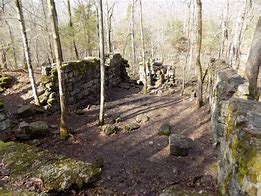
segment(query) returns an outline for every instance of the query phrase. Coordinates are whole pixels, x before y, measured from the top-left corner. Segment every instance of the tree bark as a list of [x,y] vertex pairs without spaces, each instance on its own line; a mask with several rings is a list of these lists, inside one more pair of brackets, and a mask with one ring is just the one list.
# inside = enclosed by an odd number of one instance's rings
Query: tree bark
[[140,3],[140,31],[141,35],[142,47],[142,60],[144,72],[144,95],[147,95],[147,66],[145,60],[145,44],[144,37],[143,22],[143,15],[142,6],[142,2],[141,0],[139,1]]
[[63,72],[61,68],[63,60],[62,50],[61,45],[59,33],[58,24],[57,14],[54,0],[48,0],[48,6],[49,10],[53,36],[54,44],[55,55],[56,59],[56,63],[58,74],[59,91],[60,99],[61,116],[60,123],[60,136],[63,141],[69,137],[69,131],[67,125],[67,113],[66,94],[65,85],[64,81]]
[[49,33],[47,20],[47,16],[44,5],[44,0],[41,0],[42,7],[44,16],[45,24],[45,30],[48,35],[47,43],[48,47],[48,52],[52,61],[53,64],[55,62],[55,58],[54,56],[52,47],[51,42],[51,37]]
[[20,24],[22,37],[23,39],[24,50],[27,64],[29,74],[29,78],[31,83],[33,96],[34,98],[35,104],[37,105],[41,104],[39,102],[38,94],[37,93],[37,89],[33,72],[32,62],[31,58],[30,49],[28,42],[27,34],[25,26],[24,17],[23,15],[22,4],[21,0],[16,0],[16,6],[18,15],[18,19]]
[[220,53],[219,57],[222,57],[223,59],[227,59],[227,56],[226,56],[228,48],[228,43],[229,29],[228,25],[230,5],[230,0],[226,0],[222,21],[222,37],[220,49]]
[[201,55],[202,37],[202,4],[201,0],[198,0],[196,1],[197,5],[197,37],[196,54],[196,59],[197,77],[197,105],[200,109],[201,106],[203,106],[203,97],[202,92],[203,94],[202,85],[202,73],[201,58],[200,60]]
[[136,61],[136,50],[135,46],[136,48],[135,43],[135,15],[134,17],[135,11],[135,0],[132,0],[131,13],[131,40],[132,56],[132,67],[134,68]]
[[114,7],[114,3],[111,8],[109,8],[108,1],[106,1],[107,17],[107,49],[109,54],[113,52],[112,41],[112,35],[111,37],[112,31],[112,19]]
[[100,106],[99,121],[99,125],[104,125],[104,114],[105,96],[105,64],[104,45],[104,35],[103,16],[103,1],[101,0],[99,0],[98,3],[99,29],[99,37],[100,63],[100,71],[101,79],[100,84],[101,82],[100,97]]
[[240,50],[242,39],[243,27],[246,15],[247,3],[248,0],[244,0],[243,4],[242,5],[242,9],[240,13],[239,14],[237,21],[235,30],[234,39],[232,47],[232,53],[231,64],[234,69],[239,69],[240,62],[240,58],[241,54]]
[[[71,9],[70,0],[67,0],[66,3],[67,3],[67,7],[69,19],[69,26],[72,30],[73,29],[73,25],[72,18]],[[77,60],[79,59],[79,55],[75,40],[75,39],[73,36],[72,45],[74,50],[75,56]]]
[[11,43],[12,52],[14,60],[14,65],[15,63],[14,68],[17,69],[18,68],[17,57],[15,48],[15,44],[13,34],[10,26],[8,22],[6,21],[5,21],[8,27],[9,34]]
[[247,64],[245,72],[245,75],[249,82],[249,96],[250,98],[258,100],[259,96],[260,96],[260,92],[258,92],[258,85],[257,83],[258,77],[261,73],[260,74],[261,58],[261,17],[260,15],[259,19],[255,32],[248,58]]

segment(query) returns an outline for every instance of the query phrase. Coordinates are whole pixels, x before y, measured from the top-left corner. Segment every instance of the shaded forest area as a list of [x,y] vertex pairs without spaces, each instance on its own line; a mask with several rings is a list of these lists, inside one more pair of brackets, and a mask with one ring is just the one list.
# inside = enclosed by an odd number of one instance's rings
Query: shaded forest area
[[261,121],[260,114],[261,70],[261,2],[257,0],[213,0],[183,0],[179,1],[163,0],[28,0],[0,0],[0,190],[0,195],[204,195],[242,195],[257,196],[261,194],[260,145]]

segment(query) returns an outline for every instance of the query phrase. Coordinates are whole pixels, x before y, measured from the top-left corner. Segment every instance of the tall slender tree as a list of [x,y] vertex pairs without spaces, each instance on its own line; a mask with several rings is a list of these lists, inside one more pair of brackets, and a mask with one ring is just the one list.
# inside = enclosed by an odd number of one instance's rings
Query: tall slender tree
[[22,4],[22,0],[16,0],[16,7],[18,15],[18,20],[20,24],[22,37],[23,39],[23,43],[26,60],[29,76],[30,81],[31,83],[33,96],[34,98],[35,104],[38,105],[40,104],[37,92],[37,89],[35,80],[33,70],[32,62],[31,58],[30,49],[28,41],[27,35],[24,18],[23,13]]
[[[71,29],[72,31],[73,29],[73,25],[72,18],[71,7],[70,0],[66,0],[67,5],[67,9],[69,18],[69,26]],[[78,50],[76,45],[75,38],[73,37],[72,44],[76,59],[78,60],[79,58]],[[71,35],[73,36],[75,35]]]
[[48,25],[48,21],[46,11],[44,0],[41,0],[42,7],[44,19],[44,24],[45,30],[48,36],[46,37],[48,37],[47,41],[48,49],[47,48],[48,52],[48,56],[49,62],[50,62],[54,63],[55,62],[55,58],[53,52],[51,41],[51,36],[49,32]]
[[135,46],[136,48],[135,41],[135,1],[137,0],[132,0],[131,11],[131,40],[132,56],[132,65],[133,69],[136,62],[136,50]]
[[197,106],[200,107],[203,105],[203,92],[202,85],[203,87],[202,80],[202,73],[201,56],[202,38],[202,1],[200,0],[196,0],[197,6],[197,36],[196,53],[196,60],[197,78]]
[[7,27],[8,25],[8,30],[10,38],[11,43],[12,53],[14,60],[14,68],[17,69],[18,67],[17,58],[15,46],[14,38],[12,30],[10,24],[6,21],[5,20]]
[[144,75],[144,95],[148,94],[147,93],[147,71],[145,59],[145,47],[144,34],[143,19],[143,15],[142,2],[141,0],[139,1],[140,5],[140,31],[141,35],[142,49],[142,60]]
[[250,98],[259,100],[258,99],[260,95],[260,92],[258,92],[258,88],[257,84],[258,76],[261,76],[261,68],[260,70],[261,62],[261,16],[259,16],[259,20],[256,28],[249,55],[245,72],[246,78],[248,79],[249,83],[249,93]]
[[51,23],[54,43],[54,47],[56,60],[56,65],[58,73],[59,92],[60,98],[61,117],[60,120],[60,136],[63,141],[69,137],[69,131],[67,125],[67,114],[66,95],[65,86],[63,72],[61,68],[62,66],[63,58],[61,45],[58,26],[58,21],[56,9],[54,0],[48,0],[48,5]]
[[99,121],[99,125],[104,125],[104,114],[105,96],[105,57],[104,52],[104,35],[103,16],[103,2],[102,0],[98,0],[98,9],[99,27],[99,45],[100,63],[100,73],[101,77],[100,82],[101,86],[100,93],[100,106]]
[[112,3],[111,7],[109,7],[109,1],[106,1],[106,7],[107,23],[107,47],[108,53],[112,53],[113,52],[112,37],[112,19],[114,10],[115,2]]

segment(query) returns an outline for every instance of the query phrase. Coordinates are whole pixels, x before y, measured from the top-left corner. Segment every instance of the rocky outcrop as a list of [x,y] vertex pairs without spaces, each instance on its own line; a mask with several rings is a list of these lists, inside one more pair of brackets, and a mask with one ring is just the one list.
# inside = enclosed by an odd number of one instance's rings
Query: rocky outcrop
[[[0,193],[3,192],[10,195],[18,193],[30,193],[29,195],[36,193],[49,192],[62,192],[71,188],[78,189],[82,188],[83,186],[94,182],[99,179],[101,173],[101,169],[91,164],[68,158],[64,156],[51,153],[50,152],[41,150],[35,147],[23,144],[11,142],[5,143],[0,141],[0,156],[2,158],[2,165],[8,172],[4,175],[8,177],[1,180],[7,180],[1,184],[5,185],[0,189]],[[0,173],[0,177],[4,174]]]
[[210,100],[212,120],[213,130],[217,144],[219,148],[219,158],[218,175],[219,191],[221,195],[243,195],[256,196],[261,195],[261,114],[261,103],[251,100],[247,100],[248,93],[248,84],[245,79],[241,77],[233,70],[229,68],[220,68],[212,78],[212,89],[210,86]]
[[[66,93],[69,104],[75,104],[82,100],[97,101],[99,93],[100,85],[100,66],[98,58],[87,58],[80,61],[64,63],[62,69],[65,81]],[[106,83],[107,89],[117,85],[128,78],[126,68],[128,65],[127,61],[122,58],[120,54],[115,54],[108,59],[108,63],[106,67],[105,74]],[[57,71],[54,66],[51,70],[42,72],[47,74],[42,77],[41,84],[45,90],[43,94],[39,97],[42,105],[55,105],[58,101],[58,90]],[[45,69],[49,69],[48,67]]]

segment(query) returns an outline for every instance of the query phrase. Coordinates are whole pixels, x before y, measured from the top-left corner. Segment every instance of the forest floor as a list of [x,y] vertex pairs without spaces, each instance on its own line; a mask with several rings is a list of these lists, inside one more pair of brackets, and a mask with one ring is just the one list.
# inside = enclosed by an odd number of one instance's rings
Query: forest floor
[[[216,172],[217,153],[213,143],[208,105],[206,105],[200,109],[194,108],[194,102],[187,98],[183,98],[177,93],[171,96],[157,97],[159,96],[144,96],[136,91],[138,89],[126,90],[119,88],[110,89],[110,99],[106,104],[105,112],[106,122],[110,122],[116,115],[120,115],[124,120],[116,125],[122,128],[127,124],[135,122],[136,117],[142,114],[149,117],[149,121],[144,124],[137,130],[131,133],[126,133],[122,131],[112,136],[106,136],[102,134],[100,129],[97,125],[98,121],[99,105],[86,106],[82,108],[84,112],[80,116],[72,105],[69,110],[69,126],[72,133],[73,137],[67,141],[60,141],[57,129],[59,122],[59,112],[38,114],[27,120],[42,120],[48,122],[53,132],[46,137],[37,141],[29,141],[28,144],[35,145],[41,148],[76,159],[84,161],[103,165],[103,170],[101,179],[92,186],[77,193],[79,195],[158,195],[163,189],[173,185],[177,185],[185,189],[206,193],[210,195],[216,195],[217,187],[217,177]],[[14,113],[19,105],[28,103],[31,95],[30,88],[26,73],[20,72],[11,72],[7,74],[16,76],[17,81],[12,88],[7,90],[1,98],[8,109],[12,119],[15,124],[13,130],[17,130],[20,121],[14,118]],[[170,124],[172,133],[181,133],[194,140],[194,146],[188,156],[184,157],[169,156],[168,141],[168,137],[158,135],[159,127],[166,122]],[[74,190],[67,195],[75,195]]]

